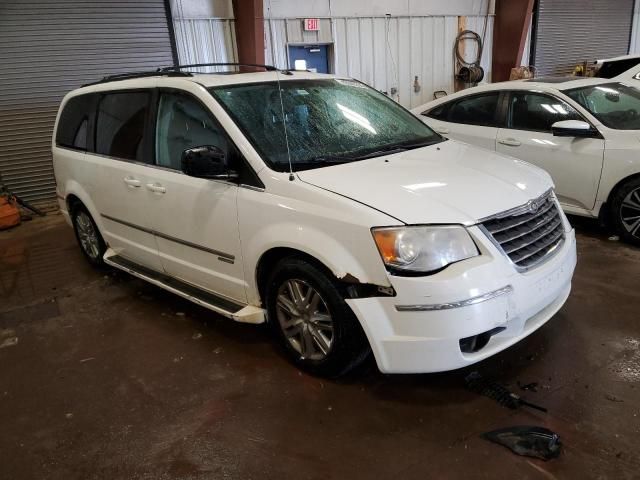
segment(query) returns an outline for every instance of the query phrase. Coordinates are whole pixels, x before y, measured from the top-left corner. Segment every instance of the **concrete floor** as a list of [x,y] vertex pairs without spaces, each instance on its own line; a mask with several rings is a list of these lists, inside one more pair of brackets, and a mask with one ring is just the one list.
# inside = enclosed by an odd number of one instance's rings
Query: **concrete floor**
[[[384,376],[370,364],[353,377],[336,382],[314,378],[297,371],[277,352],[264,328],[234,323],[126,275],[92,270],[83,260],[72,233],[59,216],[49,216],[0,235],[0,479],[239,478],[243,479],[472,478],[554,478],[638,478],[640,474],[640,250],[610,240],[591,222],[573,218],[578,230],[579,262],[572,293],[566,305],[546,326],[514,347],[474,367],[549,409],[548,414],[527,410],[512,411],[464,389],[463,379],[468,370],[432,375]],[[521,457],[478,437],[483,431],[521,424],[544,425],[560,434],[565,446],[560,458],[547,462]],[[520,392],[516,383],[539,382],[538,392]]]

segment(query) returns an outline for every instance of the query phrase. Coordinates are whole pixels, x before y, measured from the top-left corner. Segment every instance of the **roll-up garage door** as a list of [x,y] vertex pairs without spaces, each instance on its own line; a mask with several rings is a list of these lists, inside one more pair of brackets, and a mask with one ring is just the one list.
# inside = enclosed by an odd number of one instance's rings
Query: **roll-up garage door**
[[583,62],[622,55],[626,55],[628,51],[632,24],[634,0],[538,0],[538,4],[534,52],[535,65],[538,75],[569,75],[576,65]]
[[51,135],[60,100],[70,90],[107,75],[132,71],[148,70],[174,64],[174,46],[165,0],[12,0],[0,5],[0,174],[5,184],[24,199],[36,203],[53,203],[55,199],[55,185],[51,156]]

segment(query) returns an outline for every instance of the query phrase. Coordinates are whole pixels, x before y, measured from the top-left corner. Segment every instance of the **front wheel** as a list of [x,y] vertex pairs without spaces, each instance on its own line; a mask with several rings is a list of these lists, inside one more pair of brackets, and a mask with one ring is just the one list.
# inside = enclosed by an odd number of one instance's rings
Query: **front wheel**
[[353,369],[365,360],[370,351],[369,345],[358,321],[341,294],[338,283],[316,266],[302,259],[293,257],[282,260],[275,268],[268,282],[265,293],[269,324],[274,334],[290,359],[299,367],[314,374],[331,377],[339,376]]
[[74,209],[72,213],[72,221],[76,237],[83,253],[91,264],[99,267],[104,265],[103,256],[106,250],[106,245],[92,217],[84,207],[80,206]]
[[612,200],[612,219],[617,231],[624,241],[629,243],[640,246],[640,178],[635,178],[624,183],[616,192]]

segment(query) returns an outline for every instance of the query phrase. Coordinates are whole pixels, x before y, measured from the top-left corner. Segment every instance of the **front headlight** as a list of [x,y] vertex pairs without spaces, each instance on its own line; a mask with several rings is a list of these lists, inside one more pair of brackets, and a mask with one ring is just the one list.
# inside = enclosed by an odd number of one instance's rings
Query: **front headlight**
[[479,255],[478,249],[466,229],[460,226],[409,226],[407,227],[391,227],[373,228],[372,231],[375,242],[385,264],[389,270],[416,274],[433,272],[441,269],[452,263]]

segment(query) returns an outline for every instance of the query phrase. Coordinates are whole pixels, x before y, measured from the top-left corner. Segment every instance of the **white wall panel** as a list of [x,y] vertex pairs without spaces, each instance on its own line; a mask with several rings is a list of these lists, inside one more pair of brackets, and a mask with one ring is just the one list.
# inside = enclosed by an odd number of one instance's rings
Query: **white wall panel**
[[629,51],[630,54],[640,54],[640,0],[636,0],[635,2],[633,19],[632,28],[632,33]]
[[524,49],[522,57],[520,64],[522,66],[530,66],[530,52],[531,46],[532,24],[530,21],[525,42]]
[[[494,13],[494,0],[301,0],[264,0],[264,9],[265,17],[275,18],[296,17],[368,17],[383,16],[387,14],[394,16],[425,16],[429,15],[454,16],[485,15],[488,9],[490,14]],[[184,2],[198,0],[180,0]]]
[[[234,20],[226,19],[174,19],[174,25],[179,62],[183,64],[208,63],[228,63],[237,61],[237,52],[235,36]],[[202,68],[201,71],[214,71],[214,68]]]
[[[454,81],[454,63],[453,48],[458,29],[458,16],[415,16],[385,17],[335,17],[321,20],[320,32],[311,32],[314,36],[305,36],[301,19],[265,19],[266,62],[283,68],[288,66],[287,44],[303,42],[332,43],[334,73],[357,78],[388,94],[407,107],[413,107],[433,99],[433,92],[437,90],[453,91]],[[485,42],[481,63],[485,71],[485,81],[490,81],[493,28],[493,17],[489,17],[486,24]],[[485,27],[485,16],[466,16],[467,28],[482,34]],[[468,41],[464,48],[470,58],[474,56],[475,43]],[[419,92],[414,91],[415,75],[421,87]],[[391,88],[398,90],[391,96]]]
[[[265,63],[284,68],[289,67],[287,45],[322,43],[331,44],[330,62],[335,74],[357,78],[391,95],[391,88],[396,89],[393,98],[409,108],[432,100],[434,90],[454,91],[454,64],[453,48],[458,29],[458,15],[466,15],[466,27],[482,35],[487,11],[494,12],[493,0],[405,0],[392,2],[385,0],[264,0],[265,28]],[[180,63],[237,62],[234,23],[230,8],[231,0],[172,0],[173,13]],[[490,80],[493,27],[493,17],[490,16],[487,23],[482,61],[486,81]],[[316,32],[303,31],[303,17],[320,17],[320,29]],[[230,18],[200,18],[207,13],[230,16]],[[475,46],[469,41],[465,48],[470,57]],[[421,89],[418,93],[414,91],[414,80],[417,75]]]
[[171,11],[174,17],[195,19],[196,18],[202,19],[217,18],[234,18],[233,11],[232,0],[170,0]]
[[[493,35],[493,17],[486,17],[474,16],[466,18],[466,28],[476,32],[482,37],[484,31],[483,50],[481,60],[481,65],[485,72],[484,82],[491,82]],[[466,57],[475,59],[477,50],[475,42],[471,41],[467,41],[465,47]],[[486,28],[485,25],[485,18],[486,20]]]

